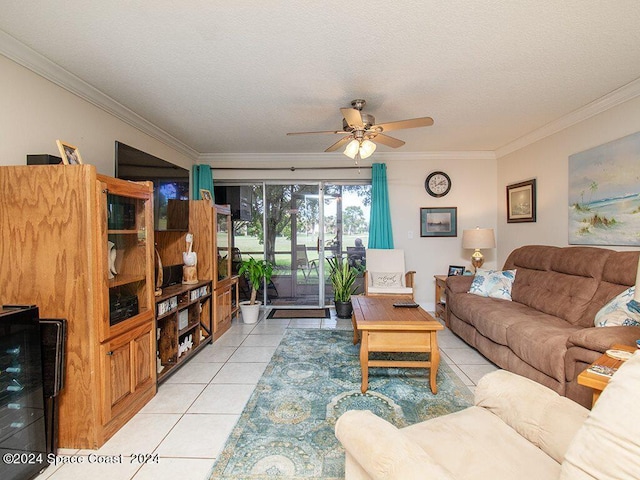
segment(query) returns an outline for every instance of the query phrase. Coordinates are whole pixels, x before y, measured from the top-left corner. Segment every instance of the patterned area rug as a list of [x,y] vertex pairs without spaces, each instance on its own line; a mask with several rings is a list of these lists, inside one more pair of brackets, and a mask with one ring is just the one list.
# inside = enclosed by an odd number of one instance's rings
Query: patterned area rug
[[[247,480],[270,479],[344,479],[344,451],[334,435],[335,422],[344,411],[355,409],[368,409],[399,427],[405,426],[462,409],[472,404],[472,393],[442,360],[437,376],[438,395],[431,394],[426,369],[370,368],[369,390],[363,395],[360,390],[361,375],[359,363],[359,345],[352,345],[352,331],[305,329],[288,329],[246,406],[225,447],[213,468],[211,479]],[[415,358],[425,354],[406,354]]]
[[328,308],[314,309],[295,309],[273,308],[267,317],[268,319],[275,318],[330,318],[330,311]]

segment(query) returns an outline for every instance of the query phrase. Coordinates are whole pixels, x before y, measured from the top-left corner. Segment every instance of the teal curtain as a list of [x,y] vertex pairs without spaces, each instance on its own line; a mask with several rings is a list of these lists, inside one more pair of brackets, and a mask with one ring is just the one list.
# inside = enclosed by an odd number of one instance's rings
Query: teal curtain
[[370,213],[369,235],[368,248],[381,249],[393,249],[394,247],[389,202],[389,197],[387,183],[386,164],[382,163],[374,163],[372,166],[372,203]]
[[192,200],[198,200],[202,199],[200,192],[201,189],[208,190],[211,194],[212,199],[215,201],[214,195],[213,180],[211,169],[209,165],[194,165],[192,169],[192,179],[193,183],[192,190]]

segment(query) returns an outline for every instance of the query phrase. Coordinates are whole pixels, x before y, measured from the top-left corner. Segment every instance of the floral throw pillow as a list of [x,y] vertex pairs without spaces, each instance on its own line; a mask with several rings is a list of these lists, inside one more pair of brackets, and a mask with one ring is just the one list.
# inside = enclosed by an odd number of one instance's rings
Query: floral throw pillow
[[596,327],[615,326],[640,326],[640,317],[639,304],[633,300],[635,287],[631,287],[618,295],[607,304],[596,314],[594,323]]
[[511,296],[512,285],[516,274],[516,270],[509,270],[501,271],[478,269],[470,288],[469,293],[485,297],[490,297],[512,301]]

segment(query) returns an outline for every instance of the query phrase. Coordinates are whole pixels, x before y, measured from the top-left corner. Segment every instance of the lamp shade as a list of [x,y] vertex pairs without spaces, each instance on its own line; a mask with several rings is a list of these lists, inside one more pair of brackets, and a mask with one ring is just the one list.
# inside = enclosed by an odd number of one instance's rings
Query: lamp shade
[[354,159],[356,155],[358,152],[360,145],[359,141],[355,139],[352,139],[347,145],[344,151],[344,154],[352,159]]
[[463,230],[462,247],[466,249],[480,249],[495,248],[496,246],[495,238],[493,229],[485,228],[477,228],[473,229]]
[[364,140],[361,145],[360,148],[360,158],[365,159],[372,155],[376,149],[376,144],[373,142],[369,140]]

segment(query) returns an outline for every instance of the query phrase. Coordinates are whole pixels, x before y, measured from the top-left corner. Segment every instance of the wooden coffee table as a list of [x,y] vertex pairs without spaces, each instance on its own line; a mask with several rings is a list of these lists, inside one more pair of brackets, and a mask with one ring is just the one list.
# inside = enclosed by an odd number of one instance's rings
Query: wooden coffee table
[[[354,331],[354,344],[360,339],[361,343],[360,352],[360,360],[362,372],[362,381],[361,390],[364,394],[368,388],[368,367],[393,367],[430,368],[430,386],[433,393],[437,393],[436,377],[440,358],[436,332],[445,328],[422,308],[408,308],[394,307],[393,303],[412,301],[407,296],[352,296],[353,311],[352,320]],[[428,361],[369,360],[369,352],[408,352],[431,353]]]

